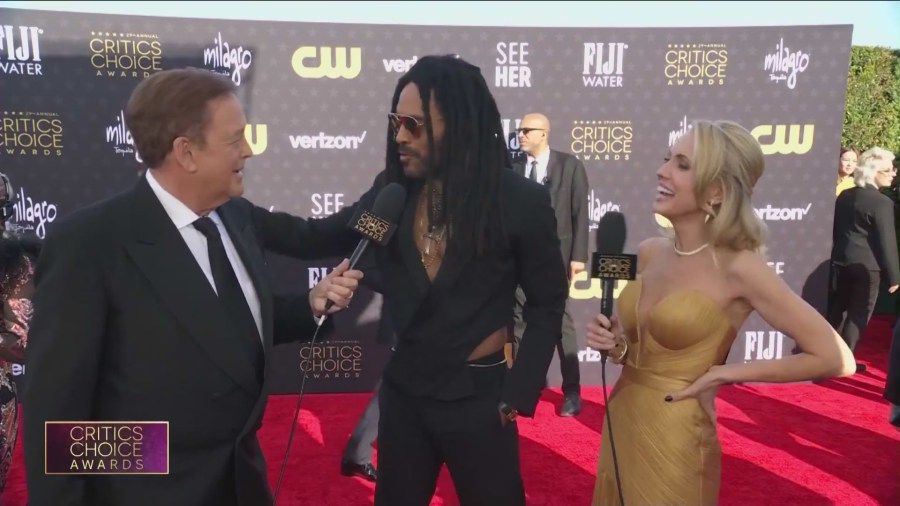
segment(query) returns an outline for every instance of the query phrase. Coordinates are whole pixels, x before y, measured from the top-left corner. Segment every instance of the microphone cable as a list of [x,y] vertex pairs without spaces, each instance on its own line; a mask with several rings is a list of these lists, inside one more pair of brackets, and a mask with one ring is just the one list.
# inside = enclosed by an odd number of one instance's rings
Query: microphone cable
[[606,374],[606,365],[608,353],[607,351],[601,352],[601,373],[602,387],[604,402],[604,409],[607,422],[607,430],[608,430],[615,475],[617,489],[619,497],[620,506],[625,506],[620,477],[617,456],[613,435],[612,427],[612,423],[610,415],[609,402],[607,395]]
[[[301,366],[302,378],[291,426],[285,452],[274,492],[273,506],[276,506],[279,493],[284,473],[286,468],[286,464],[296,427],[300,409],[302,397],[308,374]],[[312,347],[316,344],[316,340],[320,330],[328,314],[323,314],[318,320],[316,329],[308,346]]]

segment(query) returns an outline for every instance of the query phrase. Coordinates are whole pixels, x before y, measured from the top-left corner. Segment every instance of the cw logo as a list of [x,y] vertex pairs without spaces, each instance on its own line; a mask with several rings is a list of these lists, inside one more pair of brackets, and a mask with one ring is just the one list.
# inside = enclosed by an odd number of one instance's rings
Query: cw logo
[[[326,77],[332,79],[342,78],[353,79],[358,76],[361,70],[361,48],[357,47],[350,48],[342,47],[322,47],[304,46],[297,49],[292,56],[292,67],[297,75],[304,78],[319,78]],[[319,57],[318,65],[308,62],[317,58]],[[317,56],[317,52],[322,53]]]
[[267,125],[264,124],[250,125],[249,124],[245,126],[244,134],[245,138],[251,149],[254,155],[259,155],[266,151],[267,147]]
[[[764,137],[772,136],[773,129],[773,125],[760,125],[754,128],[751,133],[760,143],[762,150],[765,155],[776,154],[804,154],[808,152],[813,145],[815,124],[793,124],[789,125],[774,125],[774,137],[770,143],[763,140]],[[800,131],[801,127],[803,128],[802,137]]]
[[[599,299],[603,296],[602,284],[601,280],[596,278],[590,278],[590,272],[586,270],[580,272],[573,277],[570,283],[569,292],[569,297],[573,299],[584,300],[595,298]],[[616,280],[613,292],[614,298],[618,298],[619,294],[624,288],[627,281],[621,280]],[[583,287],[581,285],[588,285]]]

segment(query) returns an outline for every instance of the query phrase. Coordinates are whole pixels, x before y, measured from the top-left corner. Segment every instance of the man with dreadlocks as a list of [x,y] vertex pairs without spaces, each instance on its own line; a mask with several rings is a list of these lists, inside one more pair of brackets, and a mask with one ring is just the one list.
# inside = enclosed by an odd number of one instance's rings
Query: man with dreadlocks
[[[399,182],[408,188],[408,201],[395,239],[385,251],[376,251],[386,297],[390,300],[399,343],[385,370],[381,399],[376,505],[428,505],[442,464],[447,463],[462,504],[524,505],[524,491],[519,470],[516,414],[532,416],[559,336],[567,292],[566,271],[560,254],[555,219],[547,190],[511,171],[499,110],[478,67],[452,56],[422,58],[398,82],[391,105],[384,183]],[[524,315],[529,324],[513,369],[506,368],[503,351],[516,286],[520,284],[528,297]]]
[[[511,168],[497,105],[479,69],[455,56],[428,56],[420,59],[398,82],[390,107],[385,169],[358,202],[325,219],[309,221],[296,229],[297,239],[310,247],[310,257],[348,254],[359,238],[345,226],[361,210],[369,209],[377,193],[388,183],[399,183],[407,189],[407,200],[394,237],[385,247],[371,249],[358,267],[365,272],[364,282],[373,283],[389,303],[389,315],[396,334],[396,347],[385,369],[379,394],[378,461],[375,505],[425,506],[430,502],[442,464],[447,463],[462,505],[521,506],[525,498],[519,463],[517,415],[532,416],[561,333],[562,318],[567,296],[567,277],[548,191],[542,185],[517,175]],[[527,298],[523,313],[527,326],[514,366],[508,370],[503,352],[512,318],[515,290],[520,284]]]
[[[511,168],[497,104],[478,68],[454,56],[431,56],[420,59],[399,81],[392,99],[384,180],[406,185],[409,198],[393,243],[377,257],[398,338],[396,349],[386,368],[382,388],[375,505],[428,505],[442,464],[447,463],[462,505],[524,505],[524,490],[520,474],[516,414],[532,416],[557,342],[567,295],[567,280],[548,192],[542,186],[517,175]],[[528,298],[524,311],[528,326],[513,369],[507,369],[503,352],[517,284],[522,286]]]

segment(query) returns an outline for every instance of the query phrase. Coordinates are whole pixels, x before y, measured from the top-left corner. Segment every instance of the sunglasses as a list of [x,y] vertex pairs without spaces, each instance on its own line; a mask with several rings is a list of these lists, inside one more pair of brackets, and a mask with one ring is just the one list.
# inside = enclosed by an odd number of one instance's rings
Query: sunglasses
[[544,129],[540,128],[520,128],[516,129],[517,134],[518,133],[522,133],[522,134],[527,136],[530,132],[535,131],[544,131]]
[[423,121],[411,116],[394,113],[390,113],[388,114],[391,126],[394,132],[398,132],[401,126],[407,130],[413,137],[419,137],[424,130],[425,123]]

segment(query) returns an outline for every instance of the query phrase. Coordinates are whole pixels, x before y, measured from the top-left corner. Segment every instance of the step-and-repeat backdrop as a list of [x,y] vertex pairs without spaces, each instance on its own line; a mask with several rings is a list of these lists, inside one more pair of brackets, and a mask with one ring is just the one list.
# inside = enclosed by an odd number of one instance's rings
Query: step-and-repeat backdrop
[[[332,214],[361,195],[384,164],[384,142],[391,97],[398,78],[423,55],[457,54],[480,67],[499,104],[511,151],[518,148],[514,132],[523,114],[537,110],[549,116],[551,148],[575,154],[586,166],[591,189],[585,205],[590,213],[591,251],[596,247],[595,227],[606,212],[617,211],[626,215],[629,252],[643,239],[658,233],[659,221],[650,211],[656,188],[655,174],[667,149],[695,118],[733,119],[754,132],[766,154],[766,172],[754,193],[755,208],[770,228],[770,266],[815,307],[824,307],[837,160],[839,153],[851,35],[851,26],[800,26],[703,28],[572,28],[472,27],[298,23],[103,15],[0,9],[0,169],[11,177],[18,201],[14,223],[43,237],[61,216],[132,186],[143,168],[122,113],[129,95],[140,80],[160,70],[189,66],[207,68],[228,76],[237,84],[249,123],[246,134],[256,156],[246,164],[246,196],[258,205],[316,219]],[[317,347],[287,345],[277,348],[275,392],[297,391],[301,364],[311,373],[306,391],[360,391],[372,389],[390,352],[375,342],[381,316],[381,295],[362,291],[350,309],[336,318],[338,330],[331,340]],[[583,385],[600,383],[599,354],[584,346],[585,324],[599,309],[600,283],[582,274],[571,283],[571,305],[578,333]],[[776,360],[791,353],[793,342],[753,315],[739,333],[728,361]],[[306,288],[318,281],[338,259],[311,264],[274,256],[270,260],[272,281],[278,291]],[[547,375],[551,386],[560,383],[556,358]],[[608,381],[615,381],[619,369],[610,367]],[[28,366],[15,366],[20,377]]]

